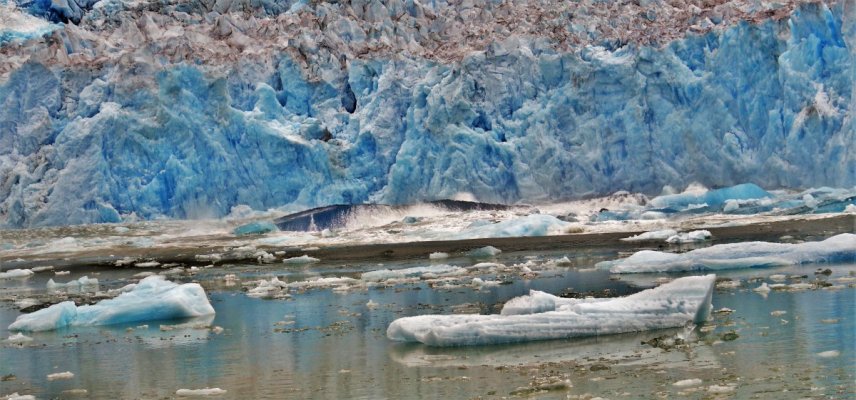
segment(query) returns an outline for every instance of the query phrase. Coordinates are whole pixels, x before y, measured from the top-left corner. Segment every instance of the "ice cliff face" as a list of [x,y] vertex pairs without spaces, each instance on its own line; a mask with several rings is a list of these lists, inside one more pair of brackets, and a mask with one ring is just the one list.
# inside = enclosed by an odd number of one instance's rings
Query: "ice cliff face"
[[393,203],[448,198],[462,191],[488,202],[538,201],[609,193],[619,189],[648,192],[696,181],[712,187],[751,181],[765,187],[856,186],[856,11],[852,2],[744,1],[531,2],[455,1],[252,2],[243,0],[174,2],[68,0],[1,4],[0,21],[0,226],[12,227],[118,221],[131,214],[142,218],[220,216],[241,203],[260,209],[374,201]]

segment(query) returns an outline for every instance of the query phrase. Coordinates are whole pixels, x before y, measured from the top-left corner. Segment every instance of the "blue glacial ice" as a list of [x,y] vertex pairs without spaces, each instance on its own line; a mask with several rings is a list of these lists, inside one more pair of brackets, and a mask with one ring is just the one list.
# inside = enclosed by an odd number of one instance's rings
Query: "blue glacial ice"
[[209,302],[204,290],[198,283],[177,284],[166,280],[160,276],[150,276],[140,281],[131,291],[123,293],[112,299],[103,300],[93,305],[76,306],[73,301],[66,301],[32,313],[19,316],[9,327],[9,330],[20,331],[45,331],[59,329],[64,327],[106,325],[213,315],[215,311]]
[[708,271],[745,268],[762,268],[813,263],[856,262],[856,234],[845,233],[834,236],[822,241],[792,244],[763,242],[751,242],[720,244],[683,253],[672,253],[647,250],[639,251],[626,258],[598,263],[597,267],[615,273],[677,272],[688,271]]
[[[161,19],[147,15],[115,32],[111,40],[141,51],[123,59],[85,64],[71,62],[95,52],[98,44],[72,26],[51,32],[43,45],[31,38],[25,63],[6,58],[0,72],[0,226],[19,227],[119,221],[128,219],[221,217],[240,204],[261,211],[278,207],[291,211],[333,204],[379,203],[396,204],[451,198],[467,192],[479,201],[510,204],[598,196],[621,190],[656,194],[665,184],[681,188],[694,181],[715,189],[750,181],[767,189],[856,186],[856,120],[853,116],[856,61],[852,15],[841,4],[802,4],[781,21],[740,22],[701,34],[690,34],[663,45],[587,45],[564,51],[538,38],[511,36],[449,62],[417,57],[365,57],[306,62],[293,47],[266,57],[233,57],[217,53],[185,54],[175,30],[159,29]],[[61,1],[51,3],[59,20],[110,18],[120,2]],[[228,35],[228,43],[251,52],[253,43],[229,22],[228,5],[221,5],[208,22]],[[366,31],[342,21],[331,27],[323,43],[366,41]],[[290,18],[291,4],[263,2],[264,13]],[[763,196],[754,185],[740,196]],[[303,54],[326,54],[322,45]],[[420,15],[413,4],[401,10]],[[704,201],[718,202],[712,190]]]
[[534,214],[492,224],[472,226],[466,228],[454,235],[454,239],[492,238],[509,237],[537,236],[545,236],[549,234],[553,234],[562,233],[562,230],[570,224],[560,220],[553,216],[542,214]]
[[533,290],[530,295],[515,298],[507,302],[500,315],[425,315],[401,318],[392,322],[387,330],[387,337],[393,341],[417,342],[432,346],[450,346],[481,345],[606,335],[678,327],[691,323],[703,323],[710,317],[715,275],[680,278],[666,284],[625,297],[615,298],[566,299]]

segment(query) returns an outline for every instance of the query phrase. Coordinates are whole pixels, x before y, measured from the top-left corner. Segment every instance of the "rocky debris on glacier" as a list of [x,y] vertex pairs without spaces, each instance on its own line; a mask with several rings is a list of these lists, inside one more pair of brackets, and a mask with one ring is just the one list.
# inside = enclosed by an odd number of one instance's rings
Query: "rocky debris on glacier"
[[639,251],[624,259],[600,262],[597,267],[615,273],[673,272],[686,271],[702,271],[747,268],[760,268],[815,263],[856,262],[856,234],[845,233],[834,236],[822,241],[792,244],[788,243],[753,242],[722,244],[694,250],[684,253],[671,253],[647,250]]
[[482,345],[615,334],[684,326],[688,323],[703,323],[709,318],[712,307],[711,301],[716,275],[680,278],[666,284],[625,297],[606,299],[566,299],[535,291],[528,295],[510,300],[499,315],[426,315],[400,318],[391,323],[387,331],[387,337],[393,341],[418,342],[432,346]]
[[214,309],[210,304],[203,288],[197,283],[177,284],[166,280],[161,276],[150,276],[142,280],[130,290],[110,299],[103,300],[93,305],[78,306],[69,300],[19,317],[9,326],[9,330],[18,331],[44,331],[76,326],[108,325],[142,321],[206,316],[214,314]]
[[55,10],[42,2],[27,3],[29,13],[70,21],[46,36],[0,46],[0,122],[4,125],[0,153],[0,225],[15,227],[129,220],[139,218],[224,216],[240,204],[259,210],[282,206],[292,211],[332,204],[378,203],[403,204],[470,193],[476,200],[503,203],[588,197],[624,190],[651,193],[667,184],[680,186],[695,180],[717,188],[755,179],[775,187],[807,187],[814,184],[848,187],[856,183],[852,154],[852,63],[852,17],[841,1],[605,2],[496,2],[246,3],[127,2],[74,0]]

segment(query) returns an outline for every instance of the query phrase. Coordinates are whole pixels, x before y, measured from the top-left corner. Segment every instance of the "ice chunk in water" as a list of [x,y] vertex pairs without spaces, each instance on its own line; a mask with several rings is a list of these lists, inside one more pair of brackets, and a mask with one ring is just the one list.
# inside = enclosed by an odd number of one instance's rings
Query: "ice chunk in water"
[[645,250],[637,252],[628,258],[598,263],[597,267],[615,273],[671,272],[682,271],[696,271],[747,268],[756,268],[824,262],[856,262],[856,234],[845,233],[834,236],[823,241],[792,244],[761,242],[748,242],[716,245],[679,254]]
[[455,238],[460,239],[487,238],[512,237],[537,236],[544,236],[550,234],[562,233],[563,229],[570,224],[551,215],[539,214],[533,214],[523,217],[493,224],[474,226],[469,227],[461,231]]
[[247,235],[253,235],[264,234],[272,232],[275,232],[279,230],[276,225],[271,222],[267,221],[259,221],[239,226],[233,230],[233,234],[238,236]]
[[26,279],[34,275],[34,272],[28,269],[13,269],[5,272],[0,272],[0,279]]
[[66,301],[32,313],[20,316],[9,326],[9,330],[22,331],[46,331],[71,326],[85,326],[117,324],[131,322],[212,315],[215,311],[209,302],[204,290],[200,285],[195,283],[179,284],[167,281],[161,276],[150,276],[139,282],[131,291],[121,294],[115,298],[101,301],[93,305],[76,306],[72,301]]
[[690,322],[701,323],[709,318],[712,307],[711,301],[716,275],[711,275],[680,278],[656,288],[643,291],[626,297],[605,299],[566,299],[533,290],[530,295],[510,300],[500,315],[427,315],[401,318],[394,321],[387,330],[388,338],[395,341],[417,342],[433,346],[481,345],[613,334],[683,326]]

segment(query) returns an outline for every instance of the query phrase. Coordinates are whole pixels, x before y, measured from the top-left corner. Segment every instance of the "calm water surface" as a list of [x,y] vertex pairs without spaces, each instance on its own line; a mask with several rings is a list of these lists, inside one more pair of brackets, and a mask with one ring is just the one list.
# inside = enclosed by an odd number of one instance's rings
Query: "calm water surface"
[[[723,273],[718,275],[744,280],[740,288],[716,290],[713,307],[735,309],[732,314],[718,314],[707,327],[688,332],[689,346],[664,349],[641,343],[654,337],[686,334],[680,330],[587,339],[472,348],[438,349],[390,342],[385,336],[386,326],[398,317],[431,313],[496,312],[506,300],[535,289],[557,294],[570,291],[625,295],[651,286],[658,277],[679,275],[623,275],[617,280],[604,271],[579,270],[616,255],[608,253],[576,254],[574,265],[544,272],[536,277],[509,276],[510,284],[479,290],[468,287],[436,290],[423,283],[341,292],[323,289],[294,293],[290,299],[269,300],[247,297],[238,285],[226,287],[221,276],[232,272],[245,281],[276,275],[282,279],[299,280],[311,276],[357,276],[361,271],[429,265],[428,261],[378,265],[286,267],[282,265],[221,267],[177,280],[198,281],[207,289],[217,313],[210,325],[224,328],[220,335],[204,329],[160,330],[167,322],[66,330],[32,334],[34,341],[22,347],[5,343],[0,348],[0,375],[7,376],[0,384],[0,396],[14,392],[33,394],[40,398],[171,398],[179,388],[220,387],[228,392],[219,398],[393,399],[406,398],[496,398],[514,396],[546,398],[649,398],[682,395],[692,398],[721,397],[756,398],[854,398],[856,394],[856,290],[849,281],[856,265],[816,265]],[[752,291],[761,282],[747,282],[751,277],[769,281],[771,274],[806,275],[801,281],[813,281],[816,268],[831,268],[830,280],[842,278],[843,288],[837,290],[773,291],[766,297]],[[11,335],[5,328],[20,314],[8,298],[42,292],[50,275],[42,273],[26,281],[1,281],[0,338]],[[137,270],[101,271],[102,289],[123,286]],[[504,255],[499,261],[509,263],[560,257],[566,253]],[[48,381],[47,373],[73,371],[73,379]],[[65,281],[98,271],[80,270],[56,280]],[[703,383],[691,386],[673,386],[676,381],[698,378]],[[470,265],[473,259],[449,259],[449,263]],[[87,389],[86,396],[64,392],[73,389]],[[735,340],[722,340],[731,330],[738,335]],[[366,305],[370,300],[379,306],[371,308]]]

